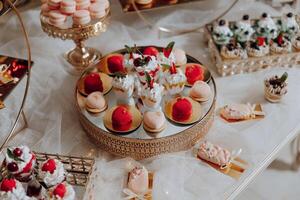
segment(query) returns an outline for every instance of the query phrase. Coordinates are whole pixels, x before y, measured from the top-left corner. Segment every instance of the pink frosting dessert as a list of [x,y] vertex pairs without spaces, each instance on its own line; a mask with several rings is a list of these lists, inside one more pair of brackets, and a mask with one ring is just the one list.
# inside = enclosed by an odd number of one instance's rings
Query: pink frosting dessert
[[210,162],[219,166],[221,167],[219,168],[226,168],[231,161],[231,153],[226,149],[222,148],[219,146],[206,141],[200,145],[200,146],[197,154],[199,158]]

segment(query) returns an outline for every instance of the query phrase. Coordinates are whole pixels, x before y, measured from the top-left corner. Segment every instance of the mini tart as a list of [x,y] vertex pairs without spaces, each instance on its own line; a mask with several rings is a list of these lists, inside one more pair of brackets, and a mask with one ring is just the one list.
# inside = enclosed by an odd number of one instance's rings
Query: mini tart
[[[283,38],[280,46],[277,41],[272,41],[271,46],[270,44],[270,49],[273,55],[274,54],[283,54],[291,52],[292,48],[292,45],[290,41],[283,37],[281,38]],[[278,41],[278,38],[277,39]]]
[[[189,63],[181,67],[182,70],[186,77],[186,81],[185,85],[189,87],[191,87],[196,81],[201,80],[199,81],[209,82],[210,78],[211,80],[211,75],[207,68],[202,65],[198,63]],[[189,72],[188,70],[187,72],[187,68],[197,68],[202,70],[193,69]],[[195,73],[200,73],[195,77],[189,77]]]
[[[107,94],[111,89],[112,87],[112,78],[106,74],[101,72],[99,73],[103,86],[103,95]],[[77,84],[77,88],[80,94],[84,95],[82,96],[87,96],[89,95],[85,92],[84,85],[84,79],[86,75],[82,77],[81,77],[78,82]]]
[[109,68],[108,64],[108,60],[112,57],[119,57],[123,59],[122,63],[118,63],[123,66],[119,68],[123,68],[117,71],[120,72],[126,72],[124,64],[124,58],[123,54],[115,53],[112,54],[110,54],[101,59],[98,65],[98,70],[108,75],[114,75],[114,71],[113,73]]
[[[90,94],[89,94],[85,101],[85,106],[87,111],[93,113],[99,113],[105,111],[108,105],[104,98],[101,92],[94,92]],[[103,106],[100,107],[96,104],[100,102],[94,102],[96,101],[100,101],[104,102]]]
[[[188,125],[192,124],[196,122],[201,119],[202,114],[202,110],[201,106],[198,102],[194,100],[189,97],[176,97],[171,100],[165,103],[164,112],[167,118],[173,122],[183,125]],[[191,115],[188,120],[184,121],[178,121],[174,119],[172,115],[173,111],[173,106],[177,100],[179,98],[184,98],[188,100],[191,103],[192,107],[192,111]]]
[[[104,126],[110,131],[115,133],[126,134],[124,133],[129,133],[137,129],[141,125],[142,121],[142,116],[140,112],[135,106],[131,105],[118,105],[108,109],[105,113],[103,119]],[[124,131],[120,131],[115,129],[113,126],[112,117],[114,110],[121,106],[125,107],[127,108],[129,113],[131,113],[132,117],[132,122],[129,129]]]
[[292,41],[292,44],[294,48],[296,51],[300,51],[300,36],[296,36]]
[[270,50],[269,45],[265,44],[260,46],[258,46],[254,44],[252,43],[254,42],[250,42],[250,46],[249,44],[246,49],[247,49],[247,52],[250,57],[262,57],[268,54]]
[[247,53],[246,50],[242,49],[240,45],[238,44],[229,43],[229,44],[222,46],[221,51],[221,56],[226,59],[242,59],[247,57]]
[[[159,111],[149,111],[145,113],[144,112],[143,126],[146,131],[152,133],[158,133],[162,131],[166,128],[166,122],[165,122],[166,120],[164,115],[163,112]],[[151,120],[150,118],[154,119],[158,119],[162,121],[159,122],[162,123],[159,127],[155,129],[156,128],[150,127],[148,123],[150,122],[147,122],[148,118],[147,119],[147,121],[145,117],[147,115],[151,115],[146,117],[150,117],[149,118],[149,120]],[[156,124],[158,123],[156,122],[151,122]]]

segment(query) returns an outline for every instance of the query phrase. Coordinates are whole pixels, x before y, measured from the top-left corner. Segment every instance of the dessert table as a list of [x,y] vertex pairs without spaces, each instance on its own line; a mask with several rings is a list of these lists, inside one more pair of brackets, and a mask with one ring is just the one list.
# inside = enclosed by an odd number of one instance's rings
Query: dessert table
[[[150,29],[139,19],[135,13],[123,13],[117,0],[112,0],[111,4],[112,18],[107,32],[98,37],[92,38],[87,42],[89,46],[101,50],[104,54],[122,48],[125,44],[150,45],[164,46],[171,41],[175,41],[177,47],[184,49],[186,53],[198,59],[211,70],[215,78],[217,87],[217,108],[232,103],[261,103],[266,114],[264,119],[233,123],[227,123],[216,114],[213,125],[206,139],[222,146],[232,149],[242,149],[241,158],[249,163],[249,167],[238,181],[217,171],[193,157],[192,150],[164,155],[141,161],[146,167],[155,172],[153,191],[153,199],[234,199],[261,172],[275,159],[278,152],[298,135],[300,131],[300,104],[300,68],[275,68],[248,74],[220,77],[215,71],[215,66],[211,63],[205,38],[202,30],[181,35],[161,34],[154,28]],[[72,75],[63,70],[69,65],[61,55],[73,47],[73,43],[50,38],[41,30],[39,18],[39,0],[22,9],[22,13],[28,32],[32,48],[32,58],[35,63],[33,68],[29,96],[25,110],[29,126],[14,137],[10,144],[25,144],[38,151],[53,153],[59,153],[80,156],[96,157],[96,163],[98,175],[91,179],[97,189],[90,192],[98,199],[122,199],[122,175],[125,165],[133,161],[128,158],[122,159],[100,150],[89,140],[80,125],[75,106],[74,90],[78,76]],[[178,9],[167,8],[145,11],[145,15],[157,26],[167,26],[171,28],[185,29],[196,27],[209,21],[218,15],[228,5],[227,1],[200,1],[195,3],[177,6]],[[15,17],[12,13],[0,18],[0,52],[5,55],[26,58],[26,48]],[[285,71],[289,72],[289,91],[280,104],[269,104],[264,98],[263,80],[273,74],[281,74]],[[25,81],[23,81],[6,100],[6,109],[0,110],[0,141],[4,140],[15,117],[21,99]],[[264,3],[248,0],[239,2],[225,17],[232,20],[239,19],[244,13],[248,13],[254,18],[260,16],[262,12],[267,12],[275,16],[281,13]],[[79,198],[83,197],[83,191],[78,191]]]

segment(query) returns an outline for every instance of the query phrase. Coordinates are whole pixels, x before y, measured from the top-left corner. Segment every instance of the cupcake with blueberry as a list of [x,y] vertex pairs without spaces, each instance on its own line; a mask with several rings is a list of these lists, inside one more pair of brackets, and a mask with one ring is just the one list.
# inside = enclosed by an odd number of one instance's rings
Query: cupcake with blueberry
[[244,50],[240,44],[241,43],[231,42],[229,44],[222,46],[221,51],[221,56],[226,59],[240,59],[247,58],[247,53],[245,49]]
[[212,32],[212,36],[215,42],[218,46],[219,48],[224,45],[228,44],[233,36],[233,34],[228,25],[228,22],[223,19],[221,19],[216,23],[214,24]]
[[47,187],[51,187],[58,184],[63,182],[66,178],[66,173],[64,168],[63,163],[58,160],[54,159],[49,159],[42,163],[40,170],[39,168],[39,176],[43,182],[44,182]]
[[257,37],[255,41],[250,41],[250,42],[246,49],[247,49],[247,52],[248,56],[255,57],[261,57],[267,55],[269,52],[269,46],[266,41],[266,38],[264,37]]
[[283,34],[279,34],[277,38],[271,41],[270,48],[271,52],[274,54],[280,54],[287,53],[291,52],[292,48],[292,45],[288,38],[289,37],[284,36]]
[[245,48],[248,41],[250,41],[251,38],[254,32],[255,32],[250,22],[249,15],[244,15],[242,18],[242,20],[237,22],[236,23],[233,28],[234,28],[234,35],[236,39],[237,42],[244,48]]
[[177,69],[174,63],[173,63],[171,67],[170,65],[168,70],[164,72],[164,84],[165,88],[169,95],[174,95],[178,94],[182,92],[184,88],[186,80],[186,77],[182,70],[178,68]]
[[2,180],[0,188],[0,199],[5,200],[29,200],[32,199],[28,197],[21,183],[15,179],[11,178],[12,179],[6,178]]
[[48,196],[48,198],[46,199],[53,200],[74,200],[76,199],[75,192],[72,186],[69,184],[65,182],[63,182],[49,189]]
[[279,77],[276,75],[269,78],[264,81],[265,87],[265,97],[268,101],[273,102],[279,102],[283,96],[287,93],[287,85],[288,87],[287,81],[288,75],[286,71],[281,77]]
[[257,21],[256,26],[256,32],[258,37],[262,37],[266,38],[266,39],[267,45],[271,39],[275,39],[278,35],[278,29],[276,24],[269,14],[265,13],[263,13],[260,19]]
[[282,33],[291,40],[299,31],[299,25],[296,20],[294,15],[291,12],[285,15],[279,20],[278,21],[279,28],[281,32]]
[[7,148],[7,151],[5,155],[5,165],[10,175],[14,177],[18,180],[23,182],[27,182],[31,179],[33,170],[35,166],[36,162],[36,156],[30,150],[27,146],[20,146],[16,147],[11,147]]

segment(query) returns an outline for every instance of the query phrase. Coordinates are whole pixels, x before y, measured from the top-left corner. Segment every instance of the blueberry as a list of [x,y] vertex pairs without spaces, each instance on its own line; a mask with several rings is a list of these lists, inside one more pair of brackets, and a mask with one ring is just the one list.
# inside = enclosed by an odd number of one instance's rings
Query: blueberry
[[242,19],[245,20],[249,20],[249,15],[247,14],[245,15],[244,15]]
[[262,15],[263,18],[266,18],[268,16],[267,13],[264,12]]
[[249,35],[249,31],[245,31],[244,34],[245,35]]
[[293,13],[289,12],[286,16],[289,18],[293,17]]
[[219,22],[219,26],[222,26],[226,24],[224,23],[226,23],[224,19],[221,19]]

